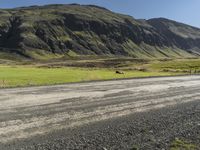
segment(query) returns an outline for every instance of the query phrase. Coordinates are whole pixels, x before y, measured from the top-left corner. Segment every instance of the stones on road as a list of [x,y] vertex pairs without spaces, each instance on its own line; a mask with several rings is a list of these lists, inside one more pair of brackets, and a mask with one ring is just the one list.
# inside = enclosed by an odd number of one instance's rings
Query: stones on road
[[[167,133],[166,129],[172,124],[172,129],[171,133],[174,137],[174,131],[180,134],[186,130],[185,127],[198,127],[198,118],[193,117],[200,112],[198,107],[190,110],[180,116],[177,112],[184,110],[187,108],[178,107],[169,111],[165,114],[162,110],[169,107],[180,106],[188,106],[185,104],[199,104],[200,76],[186,76],[184,77],[147,78],[145,79],[121,80],[113,81],[95,82],[78,84],[72,84],[42,87],[21,88],[11,89],[4,89],[0,90],[0,139],[1,145],[7,145],[16,141],[37,141],[37,138],[34,137],[43,137],[47,136],[49,138],[50,133],[52,138],[56,135],[59,142],[51,142],[63,148],[66,147],[70,148],[66,139],[69,139],[72,147],[76,145],[81,149],[80,143],[84,143],[85,147],[94,148],[98,145],[102,148],[110,148],[114,147],[118,148],[121,146],[127,150],[126,144],[130,146],[130,140],[133,146],[141,141],[136,140],[134,136],[141,138],[145,136],[145,141],[149,140],[154,142],[159,140],[155,135],[158,128],[161,140],[166,142],[165,138],[160,135],[165,135],[167,140],[171,138]],[[87,135],[82,135],[86,140],[80,142],[80,135],[85,132],[81,130],[77,134],[77,131],[84,126],[90,126],[94,134],[89,131],[85,131]],[[104,123],[111,126],[110,130],[97,131],[97,129],[104,129],[99,124]],[[139,119],[133,118],[137,113],[143,117]],[[152,112],[157,111],[162,114],[162,118]],[[64,131],[65,135],[60,138],[60,130]],[[68,136],[68,134],[76,137],[73,141]],[[120,126],[124,121],[129,126]],[[41,147],[43,146],[39,144],[41,140],[35,143]],[[51,144],[47,141],[49,147],[53,148]],[[86,141],[94,141],[88,145]],[[140,134],[135,128],[141,130]],[[192,118],[197,119],[195,123]],[[168,120],[166,124],[163,119]],[[176,130],[181,126],[181,130]],[[154,114],[149,115],[150,111]],[[153,125],[157,126],[156,130]],[[174,119],[172,115],[176,115]],[[122,118],[130,118],[128,120]],[[119,143],[113,142],[118,141]]]

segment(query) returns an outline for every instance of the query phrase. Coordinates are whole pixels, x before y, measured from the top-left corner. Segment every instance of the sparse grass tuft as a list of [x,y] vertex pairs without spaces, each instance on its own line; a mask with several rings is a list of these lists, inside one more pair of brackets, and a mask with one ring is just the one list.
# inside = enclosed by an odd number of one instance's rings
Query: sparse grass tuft
[[135,145],[129,150],[139,150],[139,147]]
[[172,143],[170,149],[171,150],[199,150],[199,149],[196,145],[192,144],[189,142],[184,141],[179,139],[175,139]]

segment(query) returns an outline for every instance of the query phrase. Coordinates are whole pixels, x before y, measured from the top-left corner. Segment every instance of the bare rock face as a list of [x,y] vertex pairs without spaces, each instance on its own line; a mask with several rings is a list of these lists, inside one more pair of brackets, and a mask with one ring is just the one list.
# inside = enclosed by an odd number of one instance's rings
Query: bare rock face
[[0,51],[9,52],[7,53],[14,52],[29,58],[36,58],[31,54],[35,53],[45,55],[46,53],[51,54],[60,54],[64,55],[70,52],[80,55],[105,55],[130,56],[138,58],[173,57],[192,57],[200,55],[200,29],[162,18],[146,20],[137,20],[129,16],[118,14],[101,7],[90,5],[83,5],[73,4],[71,5],[56,5],[36,6],[6,10],[0,10]]

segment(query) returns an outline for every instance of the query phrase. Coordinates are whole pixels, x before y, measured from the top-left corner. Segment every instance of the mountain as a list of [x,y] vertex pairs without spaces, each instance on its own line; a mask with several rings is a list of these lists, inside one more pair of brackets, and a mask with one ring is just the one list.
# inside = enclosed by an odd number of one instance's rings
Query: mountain
[[137,58],[144,58],[191,57],[195,57],[200,55],[200,29],[184,24],[163,18],[159,18],[147,20],[139,20],[127,15],[119,14],[98,6],[88,5],[70,4],[72,5],[54,5],[38,6],[24,7],[12,9],[0,9],[0,56],[17,55],[26,58],[31,58],[38,59],[42,57],[50,57],[66,55],[72,56],[81,55],[97,55],[120,56],[129,56]]

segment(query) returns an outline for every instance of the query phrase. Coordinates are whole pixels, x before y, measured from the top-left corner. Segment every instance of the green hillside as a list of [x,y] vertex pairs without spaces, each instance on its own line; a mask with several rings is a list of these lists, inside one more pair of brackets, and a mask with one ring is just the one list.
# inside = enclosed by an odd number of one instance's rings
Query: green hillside
[[0,58],[13,59],[13,56],[18,59],[42,59],[59,58],[65,56],[80,56],[84,55],[89,56],[127,56],[135,58],[181,58],[198,57],[200,54],[200,29],[173,21],[161,18],[148,20],[137,20],[130,16],[115,13],[109,10],[97,6],[72,4],[73,5],[56,5],[36,6],[11,9],[0,9]]

